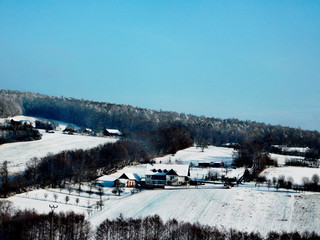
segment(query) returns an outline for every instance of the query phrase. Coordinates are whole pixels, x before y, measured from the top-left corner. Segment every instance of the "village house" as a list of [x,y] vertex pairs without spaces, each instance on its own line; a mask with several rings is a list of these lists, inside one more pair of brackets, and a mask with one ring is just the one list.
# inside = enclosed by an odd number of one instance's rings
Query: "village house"
[[121,136],[123,135],[122,132],[118,131],[120,130],[114,129],[106,129],[103,131],[103,135],[108,136]]
[[141,180],[140,176],[136,173],[124,173],[117,179],[126,187],[133,187],[133,188],[137,186],[141,181]]
[[145,176],[145,182],[146,186],[153,187],[175,186],[187,185],[189,181],[190,172],[189,169],[189,165],[180,165],[160,164],[156,164],[152,165],[147,165]]

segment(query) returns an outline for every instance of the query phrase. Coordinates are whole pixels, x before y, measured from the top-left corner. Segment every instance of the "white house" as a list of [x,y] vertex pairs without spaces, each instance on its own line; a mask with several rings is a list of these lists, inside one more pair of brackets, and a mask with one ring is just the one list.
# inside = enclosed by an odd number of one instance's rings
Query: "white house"
[[167,185],[171,186],[175,186],[184,185],[188,184],[190,173],[189,169],[189,165],[181,165],[159,164],[155,164],[153,165],[147,165],[145,176],[145,182],[146,186],[159,187],[163,187]]
[[135,187],[139,182],[140,184],[141,180],[140,176],[136,173],[124,173],[117,179],[121,180],[119,181],[125,185],[125,187]]

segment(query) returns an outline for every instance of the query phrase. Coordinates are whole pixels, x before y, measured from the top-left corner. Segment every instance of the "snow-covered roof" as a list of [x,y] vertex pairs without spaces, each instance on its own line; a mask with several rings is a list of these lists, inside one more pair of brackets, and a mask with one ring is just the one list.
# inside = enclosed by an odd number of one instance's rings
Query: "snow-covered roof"
[[297,152],[304,153],[310,150],[310,148],[308,147],[288,147],[284,145],[274,145],[272,146],[280,149],[283,151],[288,152]]
[[154,165],[149,164],[147,166],[145,175],[156,175],[154,174],[161,175],[166,175],[170,170],[174,170],[177,174],[179,176],[188,176],[189,172],[189,165],[185,165],[169,164],[152,164]]
[[140,176],[136,173],[123,173],[119,178],[119,179],[122,178],[123,175],[127,176],[128,179],[133,180],[141,181],[141,180]]
[[113,134],[122,135],[122,134],[119,130],[115,129],[106,129],[107,132],[111,134]]

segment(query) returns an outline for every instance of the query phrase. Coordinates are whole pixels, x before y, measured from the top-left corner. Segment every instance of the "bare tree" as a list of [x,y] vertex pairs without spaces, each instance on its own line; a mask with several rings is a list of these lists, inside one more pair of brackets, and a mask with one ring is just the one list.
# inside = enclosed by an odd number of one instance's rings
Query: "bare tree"
[[116,195],[120,196],[123,191],[124,191],[121,183],[119,179],[116,179],[114,183],[114,188],[112,189],[112,193]]
[[307,177],[302,177],[302,181],[304,189],[305,190],[307,190],[309,187],[310,183],[310,179]]
[[0,169],[0,188],[1,194],[2,194],[4,198],[6,198],[10,190],[10,180],[8,168],[8,161],[5,161],[1,164]]
[[55,200],[55,203],[57,201],[58,197],[58,195],[54,193],[53,196]]
[[269,191],[272,184],[272,182],[269,178],[267,181],[268,192]]
[[70,199],[71,198],[67,195],[66,194],[65,199],[66,205]]
[[71,186],[70,185],[67,187],[69,194],[70,196],[73,190]]
[[98,186],[98,194],[100,198],[100,201],[102,201],[102,196],[104,195],[104,191],[102,186]]
[[273,185],[276,186],[277,181],[276,177],[273,177],[272,180]]
[[317,186],[319,183],[319,181],[320,179],[318,174],[314,174],[311,178],[311,180],[313,184],[313,185]]

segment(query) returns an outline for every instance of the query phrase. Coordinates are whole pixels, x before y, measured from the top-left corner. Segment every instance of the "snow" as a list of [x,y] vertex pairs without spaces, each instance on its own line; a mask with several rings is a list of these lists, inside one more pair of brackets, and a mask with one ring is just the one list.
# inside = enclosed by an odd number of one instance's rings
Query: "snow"
[[75,129],[79,130],[80,128],[80,127],[74,124],[64,122],[55,120],[45,119],[47,118],[34,117],[22,115],[19,115],[17,116],[5,118],[1,118],[0,121],[0,123],[4,123],[6,120],[10,120],[12,119],[15,121],[30,121],[33,127],[35,127],[35,124],[36,120],[42,120],[50,122],[53,122],[57,124],[58,125],[56,130],[60,131],[64,130],[67,126],[71,126]]
[[272,180],[274,176],[277,180],[281,175],[285,176],[286,180],[290,177],[292,177],[294,182],[292,183],[295,184],[302,184],[302,178],[307,176],[310,180],[312,176],[312,175],[317,174],[320,176],[320,168],[297,167],[296,167],[270,167],[265,170],[259,175],[264,176],[268,179]]
[[141,181],[141,177],[136,173],[125,173],[125,175],[128,179],[133,180]]
[[311,149],[308,147],[290,147],[279,145],[272,145],[275,147],[280,149],[285,152],[294,152],[305,153]]
[[[166,170],[169,172],[171,169],[175,171],[179,176],[188,176],[189,169],[189,165],[181,164],[182,165],[174,164],[152,164],[154,165],[148,164],[146,168],[146,175],[160,175],[162,174],[166,175],[166,173],[162,171]],[[154,170],[159,171],[157,170],[161,169],[161,172],[154,172]]]
[[107,132],[111,134],[119,135],[123,135],[122,134],[119,130],[115,129],[106,129]]
[[283,147],[282,150],[288,152],[295,152],[304,153],[310,150],[310,148],[306,147]]
[[[298,193],[271,189],[270,191],[265,187],[255,188],[253,184],[247,184],[229,189],[222,189],[222,186],[212,185],[199,186],[199,188],[189,187],[189,189],[181,189],[177,188],[165,190],[146,190],[135,194],[131,194],[129,189],[119,197],[115,196],[111,193],[111,188],[104,188],[105,192],[103,198],[104,206],[102,211],[95,209],[96,202],[100,199],[98,195],[94,194],[89,197],[88,193],[83,193],[79,196],[75,191],[71,193],[69,202],[65,203],[65,197],[68,193],[65,189],[60,193],[59,189],[43,189],[21,194],[8,198],[10,201],[14,202],[15,206],[21,209],[29,208],[34,208],[41,213],[47,213],[50,211],[49,204],[59,205],[57,211],[68,211],[72,210],[76,212],[85,214],[94,228],[99,226],[106,218],[113,219],[117,218],[121,214],[125,217],[137,218],[157,214],[165,221],[174,218],[180,221],[197,222],[221,228],[233,228],[244,231],[257,231],[264,235],[271,231],[315,231],[320,234],[319,226],[320,222],[318,215],[320,208],[318,203],[320,199],[320,194],[316,193]],[[54,201],[53,193],[58,195],[57,202]],[[45,193],[49,194],[47,198],[43,197]],[[78,197],[79,203],[75,203]]]
[[121,213],[124,217],[131,218],[137,218],[157,214],[165,221],[174,218],[181,221],[196,222],[224,228],[233,228],[244,231],[258,231],[264,235],[271,231],[303,231],[307,230],[320,232],[319,228],[320,220],[317,213],[319,212],[320,208],[319,204],[313,204],[320,199],[320,194],[287,193],[272,191],[269,192],[265,189],[250,188],[249,186],[229,189],[190,189],[168,190],[159,190],[145,191],[117,201],[111,201],[107,202],[103,210],[88,218],[93,226],[97,226],[107,217],[112,219],[117,218]]
[[304,157],[299,156],[285,155],[271,153],[269,154],[271,159],[276,160],[277,160],[279,166],[284,166],[287,160],[304,160]]
[[[180,221],[197,222],[221,228],[233,228],[243,231],[257,231],[264,235],[271,231],[315,231],[320,234],[319,224],[320,220],[318,214],[320,210],[320,194],[308,192],[300,193],[284,190],[277,191],[273,187],[269,190],[266,186],[254,187],[254,183],[246,183],[230,189],[223,189],[223,184],[207,184],[198,186],[168,188],[161,190],[145,190],[139,193],[131,194],[131,189],[127,187],[121,196],[115,196],[111,193],[112,185],[107,185],[124,173],[136,173],[144,177],[147,164],[132,166],[128,166],[113,174],[100,177],[99,181],[105,183],[103,199],[104,205],[102,211],[96,209],[96,202],[100,199],[96,193],[89,196],[86,192],[80,195],[74,191],[70,194],[70,200],[67,204],[64,197],[69,194],[67,190],[51,189],[43,189],[17,195],[9,198],[16,206],[22,209],[27,208],[34,208],[38,211],[47,213],[50,211],[49,204],[58,204],[58,211],[72,210],[78,213],[84,213],[94,228],[98,227],[106,218],[115,219],[121,214],[125,217],[137,218],[157,214],[165,221],[174,218]],[[227,155],[232,158],[230,150],[213,147],[206,152],[193,148],[183,150],[178,153],[181,162],[185,163],[191,160],[203,159],[203,155],[207,156],[208,162],[220,155],[225,161]],[[292,176],[297,182],[303,176],[311,177],[313,173],[318,173],[320,169],[291,167],[269,168],[262,173],[269,177],[280,175]],[[222,175],[226,174],[226,168],[197,168],[191,167],[190,172],[191,176],[201,176],[206,174],[210,171],[216,171]],[[244,168],[228,169],[227,177],[243,175]],[[56,203],[53,197],[53,193],[59,195]],[[168,159],[173,156],[165,156],[161,159]],[[48,198],[44,197],[44,193],[48,193]],[[79,197],[79,204],[75,202]]]
[[[88,217],[89,211],[99,211],[95,208],[97,202],[101,199],[96,188],[91,190],[96,194],[89,195],[88,193],[82,192],[79,194],[76,190],[78,186],[72,186],[72,192],[70,193],[65,189],[62,190],[49,188],[50,189],[41,189],[15,195],[6,199],[13,202],[15,207],[19,209],[34,209],[40,213],[49,213],[50,211],[49,205],[58,205],[58,212],[63,211],[73,211],[77,213],[84,214]],[[102,199],[104,203],[113,199],[118,200],[127,196],[131,194],[130,189],[126,189],[122,196],[118,197],[111,193],[112,188],[104,188],[104,193]],[[83,186],[82,189],[87,190],[90,188],[87,186]],[[69,195],[69,200],[66,204],[65,198]],[[57,199],[55,201],[54,195],[57,195]],[[44,195],[47,194],[47,197]]]
[[[42,140],[23,142],[9,143],[0,145],[0,155],[1,157],[0,162],[8,161],[10,163],[8,165],[10,173],[15,172],[23,171],[25,168],[26,162],[35,157],[39,158],[44,157],[51,153],[55,154],[65,150],[85,149],[89,149],[105,143],[113,143],[117,141],[117,139],[113,137],[98,137],[82,135],[76,135],[78,134],[70,135],[64,134],[60,131],[54,131],[54,133],[48,133],[43,130],[39,130],[42,135]],[[15,116],[7,119],[13,119],[17,121],[24,120],[28,120],[34,124],[35,120],[40,118],[36,118],[24,116]],[[71,124],[59,122],[59,128],[63,130],[66,126]],[[5,118],[0,120],[4,122]]]
[[156,158],[154,159],[156,163],[170,163],[189,164],[191,163],[197,166],[199,162],[203,162],[207,163],[214,162],[224,162],[225,165],[230,166],[233,160],[233,156],[235,152],[234,149],[230,148],[210,146],[209,147],[204,149],[204,152],[201,151],[201,148],[193,147],[178,151],[176,154],[172,155],[167,155],[163,157]]

